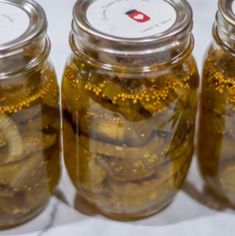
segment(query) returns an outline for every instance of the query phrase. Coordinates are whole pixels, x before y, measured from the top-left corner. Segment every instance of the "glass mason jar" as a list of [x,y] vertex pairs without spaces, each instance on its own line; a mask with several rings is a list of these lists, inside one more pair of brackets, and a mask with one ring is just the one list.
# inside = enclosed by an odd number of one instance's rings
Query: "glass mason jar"
[[50,50],[50,42],[46,34],[47,30],[47,23],[45,14],[43,10],[37,3],[30,0],[23,1],[11,0],[0,0],[0,115],[0,228],[4,228],[14,226],[22,223],[30,219],[41,211],[46,204],[59,180],[60,172],[60,122],[58,102],[59,100],[59,92],[55,74],[52,64],[48,61],[48,57]]
[[200,125],[198,145],[198,155],[201,172],[209,189],[213,190],[218,196],[225,200],[225,202],[235,204],[235,101],[234,97],[235,93],[235,9],[235,1],[231,0],[219,0],[219,8],[213,30],[214,39],[206,56],[203,72],[202,92],[201,96],[200,115]]
[[194,59],[191,54],[193,48],[192,25],[192,14],[191,9],[187,2],[175,0],[171,1],[139,0],[134,1],[128,0],[98,0],[92,1],[80,0],[75,4],[73,21],[70,42],[73,52],[65,69],[62,87],[64,144],[64,154],[66,166],[70,177],[77,190],[79,195],[105,215],[119,219],[132,219],[144,217],[157,212],[170,203],[186,177],[194,149],[194,133],[197,104],[198,73]]

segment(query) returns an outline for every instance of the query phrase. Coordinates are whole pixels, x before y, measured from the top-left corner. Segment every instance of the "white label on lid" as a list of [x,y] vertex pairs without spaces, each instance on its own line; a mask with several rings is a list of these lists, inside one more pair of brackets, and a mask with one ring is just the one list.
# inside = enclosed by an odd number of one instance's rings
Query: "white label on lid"
[[92,27],[101,32],[110,35],[123,38],[143,38],[159,34],[167,30],[175,23],[177,15],[175,10],[172,5],[167,2],[163,0],[96,0],[88,7],[86,16],[89,23]]
[[16,39],[25,33],[25,32],[29,26],[29,21],[30,23],[29,17],[25,11],[17,7],[10,4],[2,3],[0,3],[0,45],[3,44],[10,42]]

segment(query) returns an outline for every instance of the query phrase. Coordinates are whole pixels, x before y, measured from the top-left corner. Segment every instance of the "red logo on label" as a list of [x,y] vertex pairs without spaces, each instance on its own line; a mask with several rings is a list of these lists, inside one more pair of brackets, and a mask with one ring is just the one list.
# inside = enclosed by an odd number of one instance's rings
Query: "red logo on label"
[[143,13],[143,12],[135,10],[132,10],[125,13],[129,16],[129,17],[137,22],[142,23],[146,22],[150,20],[150,17]]

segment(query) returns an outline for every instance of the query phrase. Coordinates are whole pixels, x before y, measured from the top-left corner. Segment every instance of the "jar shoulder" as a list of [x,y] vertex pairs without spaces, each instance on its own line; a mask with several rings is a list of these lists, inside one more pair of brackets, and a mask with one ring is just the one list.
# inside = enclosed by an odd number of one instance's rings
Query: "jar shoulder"
[[235,60],[235,55],[232,54],[227,50],[218,45],[217,43],[213,41],[209,46],[207,51],[205,55],[204,63],[203,67],[204,77],[207,70],[213,71],[211,70],[216,71],[221,73],[227,77],[235,76],[235,66],[234,68]]
[[181,61],[175,64],[170,64],[162,66],[153,63],[150,70],[136,73],[133,69],[128,66],[124,64],[121,68],[119,67],[118,69],[114,67],[104,68],[90,64],[85,59],[74,54],[71,54],[66,64],[64,72],[63,79],[65,79],[68,77],[75,77],[78,79],[86,78],[89,75],[94,74],[97,76],[104,76],[107,78],[115,78],[117,77],[123,79],[142,79],[142,81],[147,78],[152,79],[150,78],[168,77],[173,75],[181,77],[184,76],[189,76],[193,75],[193,80],[199,80],[198,67],[195,59],[193,55],[189,55],[188,57]]

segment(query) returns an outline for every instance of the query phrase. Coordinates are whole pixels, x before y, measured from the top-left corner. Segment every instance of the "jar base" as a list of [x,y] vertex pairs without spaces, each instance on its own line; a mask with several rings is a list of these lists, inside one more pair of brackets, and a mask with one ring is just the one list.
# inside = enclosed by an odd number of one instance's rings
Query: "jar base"
[[173,201],[170,201],[168,202],[160,208],[149,211],[145,213],[132,215],[133,214],[125,214],[113,213],[107,212],[103,210],[98,209],[98,212],[102,215],[113,220],[118,221],[126,222],[131,221],[136,221],[148,218],[153,216],[158,213],[162,211],[169,206],[172,202]]
[[135,221],[150,217],[160,212],[166,208],[171,204],[173,199],[168,200],[170,201],[166,201],[163,203],[159,203],[154,206],[150,209],[147,209],[138,214],[136,213],[129,214],[127,213],[119,213],[115,212],[107,211],[104,209],[102,209],[91,201],[89,199],[85,198],[78,193],[76,197],[75,204],[75,208],[82,213],[90,216],[91,215],[99,214],[116,221],[123,221],[121,222],[130,221]]
[[209,207],[213,209],[219,210],[223,210],[227,208],[235,209],[235,204],[230,201],[225,195],[221,194],[222,190],[221,191],[221,192],[218,191],[219,187],[216,190],[215,186],[209,185],[211,184],[207,184],[204,186],[204,190],[203,194],[204,198],[204,203]]
[[0,230],[4,230],[16,227],[21,225],[31,220],[32,220],[42,212],[46,207],[48,203],[46,203],[40,207],[33,210],[32,210],[26,214],[19,214],[13,218],[13,217],[9,220],[5,220],[1,222],[0,223]]

